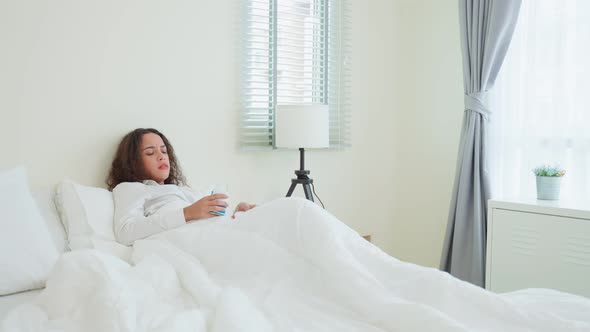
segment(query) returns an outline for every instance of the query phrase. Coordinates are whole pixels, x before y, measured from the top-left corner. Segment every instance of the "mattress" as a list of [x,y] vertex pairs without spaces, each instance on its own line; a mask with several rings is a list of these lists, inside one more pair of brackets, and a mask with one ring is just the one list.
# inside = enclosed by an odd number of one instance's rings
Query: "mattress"
[[21,304],[25,303],[32,300],[36,296],[41,292],[41,289],[29,291],[8,295],[0,296],[0,322],[2,321],[9,311]]

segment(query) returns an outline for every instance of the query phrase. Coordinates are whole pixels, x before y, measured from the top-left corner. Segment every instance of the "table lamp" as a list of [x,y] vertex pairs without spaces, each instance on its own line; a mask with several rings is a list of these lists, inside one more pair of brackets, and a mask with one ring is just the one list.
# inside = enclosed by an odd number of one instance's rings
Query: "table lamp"
[[329,119],[328,106],[321,104],[308,104],[304,105],[276,105],[275,134],[276,134],[275,143],[276,148],[298,148],[300,152],[300,169],[295,171],[297,178],[293,178],[289,189],[286,196],[291,196],[297,184],[302,184],[304,190],[305,196],[308,200],[313,201],[312,189],[313,179],[309,178],[310,171],[305,169],[304,163],[305,161],[304,153],[306,148],[324,148],[329,147]]

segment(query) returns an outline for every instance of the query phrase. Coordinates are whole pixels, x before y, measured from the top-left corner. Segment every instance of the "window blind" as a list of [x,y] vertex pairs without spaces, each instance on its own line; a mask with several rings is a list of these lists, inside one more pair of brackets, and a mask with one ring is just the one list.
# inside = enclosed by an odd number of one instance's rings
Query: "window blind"
[[351,102],[349,93],[350,87],[350,51],[351,43],[349,30],[350,20],[348,0],[247,0],[244,4],[244,54],[242,68],[242,94],[241,145],[245,148],[274,148],[274,111],[277,104],[325,104],[329,105],[330,121],[330,148],[344,148],[350,146],[350,124]]

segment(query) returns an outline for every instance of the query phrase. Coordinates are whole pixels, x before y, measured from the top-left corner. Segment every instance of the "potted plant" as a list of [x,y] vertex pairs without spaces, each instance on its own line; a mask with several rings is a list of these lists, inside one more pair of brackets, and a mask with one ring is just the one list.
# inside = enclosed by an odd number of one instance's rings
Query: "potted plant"
[[546,200],[555,200],[559,199],[560,187],[561,179],[565,174],[565,170],[564,170],[558,166],[553,166],[543,165],[533,169],[533,172],[536,176],[537,199]]

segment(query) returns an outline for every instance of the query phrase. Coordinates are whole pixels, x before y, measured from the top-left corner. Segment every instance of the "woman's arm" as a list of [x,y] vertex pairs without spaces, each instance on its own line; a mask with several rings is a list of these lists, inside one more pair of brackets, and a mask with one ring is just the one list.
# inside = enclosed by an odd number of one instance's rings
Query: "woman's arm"
[[139,214],[131,213],[118,221],[120,222],[115,224],[115,235],[118,241],[119,242],[125,245],[132,245],[135,241],[149,236],[155,234],[184,225],[185,221],[183,212],[180,208],[179,210],[172,210],[152,215],[148,217]]
[[190,205],[183,208],[170,209],[147,216],[144,209],[145,203],[149,196],[144,184],[138,183],[122,183],[113,190],[113,194],[115,202],[114,231],[117,241],[125,245],[130,245],[137,240],[174,228],[181,226],[189,221],[213,217],[209,211],[222,211],[228,204],[221,200],[228,197],[222,193],[204,197]]
[[182,209],[170,210],[154,214],[147,217],[144,214],[144,205],[149,196],[144,184],[138,183],[122,183],[113,190],[113,194],[115,206],[114,225],[114,231],[117,241],[125,245],[131,245],[135,241],[166,230],[178,227],[185,224],[185,217]]

